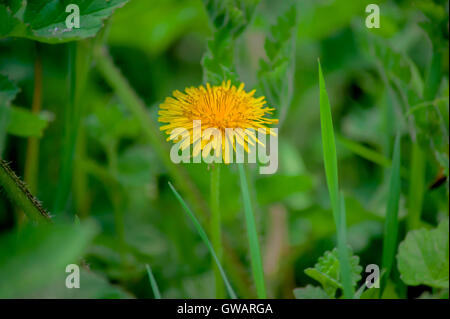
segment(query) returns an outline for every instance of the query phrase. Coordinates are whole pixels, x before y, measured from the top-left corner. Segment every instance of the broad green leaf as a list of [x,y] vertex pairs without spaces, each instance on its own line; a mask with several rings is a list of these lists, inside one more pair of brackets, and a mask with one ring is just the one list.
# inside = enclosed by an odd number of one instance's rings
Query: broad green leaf
[[26,109],[18,107],[12,106],[10,109],[10,117],[9,122],[7,128],[7,133],[18,136],[23,137],[42,137],[43,132],[48,124],[48,120],[45,116],[33,113]]
[[[116,8],[123,6],[128,0],[45,0],[4,0],[0,4],[0,37],[22,37],[48,43],[58,43],[78,40],[89,37],[93,37],[100,29],[103,26],[104,20],[110,16]],[[66,12],[66,7],[70,4],[78,5],[80,16],[80,28],[69,28],[66,24],[66,18],[73,12]]]
[[[33,291],[43,288],[62,274],[65,274],[65,269],[68,264],[74,263],[78,264],[80,258],[95,234],[97,230],[96,226],[91,222],[86,222],[80,225],[44,225],[37,227],[30,227],[23,229],[19,232],[13,232],[3,236],[0,239],[0,298],[18,298],[23,297]],[[64,285],[63,281],[60,285]]]
[[150,266],[147,264],[146,263],[146,268],[151,286],[155,299],[161,299],[161,294],[158,287],[157,283]]
[[[326,251],[322,257],[321,256],[313,268],[304,269],[306,274],[320,283],[329,297],[334,298],[338,288],[343,288],[341,283],[340,266],[338,255],[338,251],[336,248],[331,251]],[[359,257],[352,255],[352,251],[348,247],[348,252],[350,257],[351,271],[351,277],[353,288],[361,278],[362,267],[359,264]]]
[[307,287],[299,288],[295,288],[293,291],[294,295],[296,299],[328,299],[329,297],[325,291],[321,288],[310,285],[305,286]]
[[449,288],[449,223],[448,219],[439,224],[437,228],[431,230],[423,229],[410,231],[403,242],[399,246],[397,257],[398,267],[401,275],[401,279],[408,285],[414,286],[422,284],[437,288]]

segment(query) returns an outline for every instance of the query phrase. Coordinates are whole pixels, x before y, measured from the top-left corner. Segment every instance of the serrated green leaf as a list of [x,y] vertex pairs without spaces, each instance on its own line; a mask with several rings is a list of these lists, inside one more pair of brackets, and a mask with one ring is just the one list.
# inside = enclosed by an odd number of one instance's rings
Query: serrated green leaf
[[422,284],[438,288],[449,288],[449,219],[441,222],[437,228],[431,230],[423,229],[410,231],[403,242],[399,246],[397,257],[398,267],[402,279],[406,284],[414,286]]
[[305,286],[307,287],[299,288],[295,288],[293,291],[294,295],[296,299],[328,299],[329,297],[325,291],[321,288],[310,285]]
[[[108,1],[102,0],[36,0],[32,1],[22,0],[4,0],[0,5],[0,37],[22,37],[48,43],[59,43],[78,40],[94,36],[100,30],[103,25],[104,20],[110,16],[116,8],[123,6],[129,0],[112,0]],[[80,28],[69,28],[66,24],[66,19],[72,12],[66,12],[66,7],[70,4],[78,5],[80,13]]]
[[267,56],[267,60],[260,59],[260,68],[258,75],[261,87],[270,104],[276,107],[276,117],[280,117],[281,122],[286,114],[291,102],[293,94],[293,84],[295,65],[296,14],[297,10],[294,4],[285,14],[279,17],[276,24],[271,27],[271,35],[266,39],[264,47]]
[[225,80],[237,81],[237,76],[235,66],[233,62],[234,54],[234,44],[235,40],[245,29],[248,25],[259,0],[203,0],[206,9],[213,28],[213,35],[212,39],[208,41],[207,50],[202,60],[202,64],[204,75],[204,81],[216,85]]
[[[335,247],[332,251],[326,251],[322,257],[321,256],[313,268],[304,269],[306,274],[320,283],[329,297],[334,298],[338,288],[342,289],[343,287],[341,283],[340,266],[338,255],[338,251]],[[352,282],[354,288],[361,277],[362,268],[359,264],[359,257],[352,254],[352,250],[348,248],[350,259]]]

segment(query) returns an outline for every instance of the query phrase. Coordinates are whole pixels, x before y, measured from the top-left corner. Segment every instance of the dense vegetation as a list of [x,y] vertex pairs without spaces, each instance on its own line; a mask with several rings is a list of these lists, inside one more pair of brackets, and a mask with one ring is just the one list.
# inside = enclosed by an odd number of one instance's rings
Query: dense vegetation
[[[449,5],[445,0],[378,1],[381,15],[380,28],[366,28],[366,8],[371,1],[169,0],[0,0],[0,297],[117,298],[221,298],[226,297],[251,298],[448,298],[449,280],[449,41]],[[257,165],[220,165],[220,177],[209,164],[173,164],[169,158],[169,144],[157,121],[159,106],[173,91],[208,83],[216,85],[225,80],[245,84],[246,91],[256,89],[256,96],[265,96],[269,106],[276,108],[279,148],[279,168],[274,175],[259,175]],[[68,263],[81,266],[81,289],[67,289],[64,285]],[[79,4],[81,29],[65,27],[67,4]],[[377,264],[381,274],[378,288],[365,289],[366,266]]]

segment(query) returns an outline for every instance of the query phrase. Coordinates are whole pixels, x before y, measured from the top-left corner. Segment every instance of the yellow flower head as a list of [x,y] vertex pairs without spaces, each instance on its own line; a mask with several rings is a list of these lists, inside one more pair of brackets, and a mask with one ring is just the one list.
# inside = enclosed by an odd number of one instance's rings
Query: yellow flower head
[[[221,147],[224,160],[227,164],[229,160],[225,151],[231,146],[235,149],[234,139],[226,129],[234,129],[236,142],[243,146],[245,150],[249,152],[248,144],[252,145],[256,142],[262,144],[255,135],[244,130],[251,129],[256,130],[261,129],[267,129],[266,125],[279,123],[277,119],[265,118],[266,114],[271,114],[274,109],[265,106],[266,102],[264,96],[256,98],[254,96],[255,90],[246,93],[243,82],[237,87],[231,84],[230,80],[219,86],[211,86],[209,83],[205,86],[185,88],[185,94],[177,90],[173,92],[173,97],[167,97],[160,106],[158,122],[169,123],[159,128],[170,136],[166,139],[178,142],[180,138],[176,131],[182,129],[189,131],[189,137],[182,142],[181,150],[194,144],[193,156],[196,156],[200,150],[209,152],[212,146],[215,150],[216,146]],[[205,137],[205,132],[212,128],[219,129],[222,143],[217,145],[209,142],[212,136]],[[196,133],[196,124],[199,119],[201,123],[201,134]]]

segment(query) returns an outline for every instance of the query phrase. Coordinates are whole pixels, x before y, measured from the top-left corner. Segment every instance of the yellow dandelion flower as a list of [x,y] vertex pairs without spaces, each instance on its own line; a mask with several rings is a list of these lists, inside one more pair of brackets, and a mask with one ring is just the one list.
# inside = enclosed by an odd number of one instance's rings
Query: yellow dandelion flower
[[[159,128],[169,134],[168,141],[179,142],[180,138],[179,134],[180,130],[188,130],[189,136],[182,142],[181,150],[194,145],[193,156],[197,155],[201,150],[209,152],[211,148],[221,148],[224,162],[229,164],[228,150],[232,148],[236,151],[234,140],[245,148],[245,152],[250,152],[248,144],[253,145],[257,143],[263,145],[252,131],[263,129],[269,131],[269,134],[273,134],[266,126],[278,123],[278,119],[270,119],[265,116],[271,114],[274,109],[265,106],[266,102],[264,96],[254,98],[255,89],[246,93],[243,82],[238,87],[231,85],[231,81],[224,82],[218,86],[211,86],[209,83],[205,86],[186,88],[184,93],[177,90],[173,92],[173,97],[167,97],[160,106],[158,122],[169,123]],[[205,138],[205,134],[211,127],[219,130],[222,143],[210,143],[212,136]],[[195,121],[200,121],[201,128],[200,133],[196,133]],[[234,130],[234,136],[230,136],[230,131]]]

